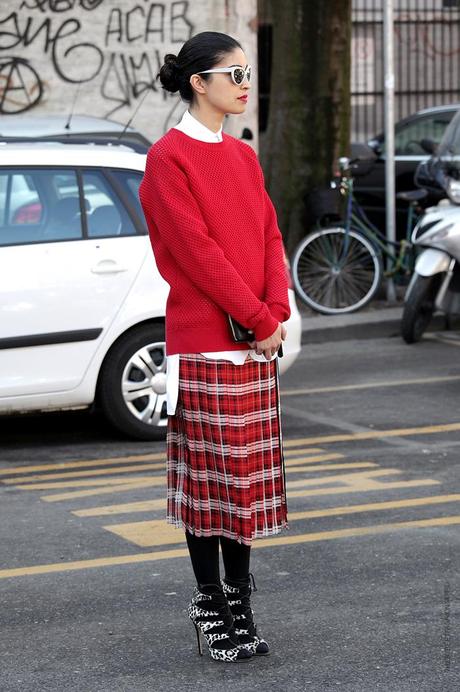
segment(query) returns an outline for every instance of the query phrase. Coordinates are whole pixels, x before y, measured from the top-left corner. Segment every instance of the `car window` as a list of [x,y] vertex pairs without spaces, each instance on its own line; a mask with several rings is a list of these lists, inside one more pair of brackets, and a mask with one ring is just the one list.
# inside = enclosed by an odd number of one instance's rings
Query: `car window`
[[412,120],[396,130],[395,137],[395,155],[422,155],[427,156],[427,152],[422,147],[420,143],[422,139],[430,139],[437,143],[441,141],[443,135],[446,128],[455,113],[452,111],[448,112],[435,113]]
[[23,244],[78,239],[82,237],[82,230],[77,178],[75,172],[51,169],[25,169],[21,170],[1,170],[0,175],[0,245]]
[[453,118],[445,132],[437,153],[439,156],[460,155],[460,109]]
[[88,236],[90,238],[135,235],[137,231],[122,202],[103,174],[98,171],[83,171],[83,187],[85,202]]
[[37,191],[35,188],[31,179],[22,174],[14,174],[6,172],[0,172],[0,226],[3,227],[10,225],[24,225],[39,221],[41,216],[41,210]]
[[139,198],[139,187],[143,177],[142,173],[133,171],[112,169],[111,173],[122,187],[126,194],[129,202],[133,208],[135,213],[144,227],[145,225],[145,221],[143,212]]

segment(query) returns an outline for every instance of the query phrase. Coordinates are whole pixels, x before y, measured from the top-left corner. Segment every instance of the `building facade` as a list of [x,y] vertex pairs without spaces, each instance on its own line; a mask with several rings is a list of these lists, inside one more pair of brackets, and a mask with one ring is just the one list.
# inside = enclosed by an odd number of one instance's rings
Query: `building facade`
[[[397,120],[426,107],[460,102],[460,0],[394,0],[395,94],[395,116]],[[384,82],[383,47],[383,2],[379,0],[353,0],[352,11],[352,76],[351,85],[352,107],[352,140],[362,140],[370,138],[383,130],[383,86]]]

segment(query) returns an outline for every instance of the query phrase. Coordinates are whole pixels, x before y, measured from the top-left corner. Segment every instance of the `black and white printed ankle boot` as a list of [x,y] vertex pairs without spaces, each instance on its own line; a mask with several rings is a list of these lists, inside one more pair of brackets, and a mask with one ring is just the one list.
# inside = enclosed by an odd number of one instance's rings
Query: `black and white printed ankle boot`
[[[270,653],[268,644],[261,636],[257,634],[257,627],[254,622],[253,617],[254,613],[251,607],[250,599],[252,590],[257,591],[253,575],[251,573],[246,579],[238,580],[232,580],[226,579],[222,580],[222,587],[234,619],[235,630],[239,640],[241,647],[256,655],[267,655]],[[252,578],[253,590],[251,587],[250,576]]]
[[188,614],[195,627],[197,637],[199,654],[203,655],[200,636],[203,634],[207,643],[211,657],[215,660],[228,662],[232,661],[247,660],[252,657],[252,653],[244,647],[240,646],[235,630],[232,616],[227,599],[221,587],[216,584],[200,585],[195,587],[191,601],[188,607]]

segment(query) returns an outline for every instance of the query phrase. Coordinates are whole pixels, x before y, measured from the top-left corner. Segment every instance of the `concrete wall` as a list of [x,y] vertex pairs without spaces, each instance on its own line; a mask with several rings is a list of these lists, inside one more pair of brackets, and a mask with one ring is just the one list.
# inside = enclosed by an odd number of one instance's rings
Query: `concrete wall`
[[[105,117],[126,123],[146,91],[150,90],[132,124],[154,141],[179,120],[186,106],[177,95],[166,95],[155,78],[167,52],[177,53],[185,40],[204,29],[227,32],[240,40],[251,64],[257,66],[257,0],[202,0],[153,2],[149,0],[0,0],[0,132],[2,118],[69,112],[78,89],[75,113]],[[257,83],[245,115],[227,118],[225,130],[239,137],[244,127],[249,127],[255,137],[251,144],[257,147]]]

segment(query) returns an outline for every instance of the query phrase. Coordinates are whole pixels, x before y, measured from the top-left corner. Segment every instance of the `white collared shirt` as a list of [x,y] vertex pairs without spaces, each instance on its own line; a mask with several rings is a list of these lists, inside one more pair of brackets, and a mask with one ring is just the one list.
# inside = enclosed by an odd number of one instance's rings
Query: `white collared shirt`
[[[216,132],[214,132],[201,123],[186,109],[181,121],[174,127],[194,139],[210,143],[217,143],[222,141],[222,127]],[[167,376],[166,380],[167,410],[167,415],[174,415],[177,404],[179,388],[179,372],[180,354],[175,354],[167,357]],[[241,365],[247,360],[248,353],[252,359],[262,362],[266,362],[265,356],[256,354],[254,349],[246,349],[242,350],[201,353],[204,357],[214,360],[227,360],[236,365]],[[278,357],[275,355],[272,359]]]
[[190,137],[197,140],[210,143],[221,142],[223,141],[222,132],[222,125],[217,132],[214,132],[208,128],[191,115],[190,111],[186,110],[182,117],[181,121],[173,128],[179,130]]

